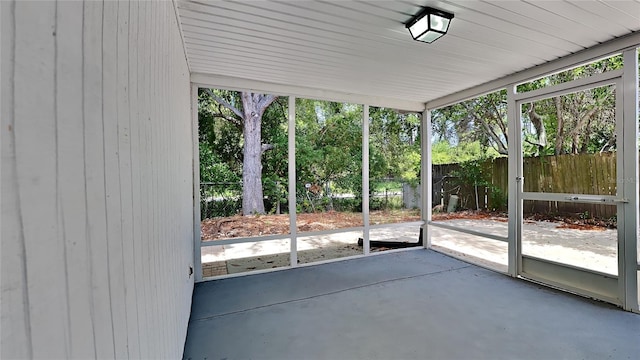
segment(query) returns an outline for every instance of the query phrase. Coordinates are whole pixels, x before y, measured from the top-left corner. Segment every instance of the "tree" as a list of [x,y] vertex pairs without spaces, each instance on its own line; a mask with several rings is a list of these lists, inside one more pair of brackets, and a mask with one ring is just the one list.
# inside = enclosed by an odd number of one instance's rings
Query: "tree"
[[413,183],[417,183],[419,179],[420,163],[420,141],[419,137],[420,115],[413,113],[400,113],[392,109],[375,107],[370,107],[370,179],[380,179],[391,178]]
[[324,185],[331,182],[342,190],[358,193],[361,188],[361,181],[362,107],[358,105],[303,99],[298,99],[296,107],[296,172],[299,184],[311,183]]
[[[572,153],[594,153],[614,150],[616,141],[615,134],[615,87],[610,85],[580,91],[524,104],[519,115],[522,122],[523,150],[525,156],[558,155]],[[454,148],[466,143],[479,142],[482,147],[495,149],[499,154],[506,155],[507,147],[506,91],[502,90],[432,111],[432,119],[434,134],[434,141],[446,141]],[[622,67],[622,57],[617,55],[542,78],[518,85],[518,92],[522,93],[563,83],[617,69]]]
[[432,161],[433,165],[463,163],[478,160],[491,159],[502,156],[492,148],[483,147],[479,141],[458,143],[457,145],[453,146],[446,140],[438,140],[432,144]]
[[508,151],[507,142],[507,115],[506,92],[503,90],[458,103],[441,109],[435,110],[432,115],[433,128],[437,140],[447,140],[454,144],[478,141],[483,148],[492,148],[501,155],[506,155]]
[[262,156],[264,152],[273,149],[274,144],[262,144],[262,118],[265,111],[278,97],[273,95],[244,92],[240,93],[240,100],[242,108],[238,107],[235,102],[218,95],[209,89],[204,90],[217,104],[212,111],[215,117],[222,118],[242,129],[243,140],[242,177],[242,209],[243,215],[260,214],[265,214],[264,197],[262,183]]
[[[536,150],[530,151],[532,155],[579,153],[591,153],[609,151],[615,147],[615,95],[615,90],[613,86],[605,86],[537,101],[524,106],[523,123],[530,123],[532,128],[524,127],[524,140]],[[559,84],[617,69],[622,67],[622,57],[618,55],[558,73],[527,83],[518,86],[519,93]]]

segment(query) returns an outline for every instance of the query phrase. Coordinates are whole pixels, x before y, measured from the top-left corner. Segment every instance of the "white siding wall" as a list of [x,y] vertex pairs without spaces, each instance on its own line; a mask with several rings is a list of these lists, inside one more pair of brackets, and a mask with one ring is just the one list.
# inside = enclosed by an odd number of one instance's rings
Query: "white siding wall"
[[1,158],[2,204],[1,291],[1,358],[169,358],[181,358],[189,316],[194,277],[187,273],[193,262],[192,159],[189,74],[172,1],[2,2],[0,6],[2,46]]

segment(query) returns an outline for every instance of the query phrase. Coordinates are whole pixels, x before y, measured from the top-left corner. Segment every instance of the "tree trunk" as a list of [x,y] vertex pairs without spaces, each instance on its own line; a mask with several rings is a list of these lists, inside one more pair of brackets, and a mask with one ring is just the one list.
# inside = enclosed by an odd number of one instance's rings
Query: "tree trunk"
[[540,115],[536,113],[535,108],[535,103],[531,103],[528,111],[530,119],[536,131],[537,141],[536,145],[537,149],[537,155],[543,154],[544,148],[547,144],[547,138],[546,131],[543,120]]
[[265,212],[263,197],[263,190],[261,180],[262,168],[261,157],[262,153],[261,134],[261,119],[256,108],[249,109],[245,108],[245,113],[243,135],[244,135],[243,164],[243,204],[242,202],[243,215],[260,214],[264,214]]
[[561,98],[558,96],[554,98],[554,102],[556,107],[557,127],[557,132],[554,147],[554,154],[559,155],[563,153],[564,135],[564,122],[563,115],[562,102]]
[[243,126],[244,144],[243,153],[244,157],[243,162],[243,215],[260,214],[264,214],[265,210],[263,198],[262,177],[262,164],[261,159],[263,152],[273,148],[273,145],[267,144],[262,144],[261,131],[261,127],[262,117],[266,109],[278,97],[273,95],[266,95],[247,92],[243,92],[241,95],[243,106]]
[[242,111],[230,102],[218,96],[212,91],[207,88],[206,92],[220,105],[230,110],[234,114],[224,114],[219,106],[217,116],[242,127],[244,141],[242,170],[243,186],[243,194],[242,209],[243,215],[264,214],[265,210],[263,198],[262,177],[262,166],[261,159],[263,152],[275,148],[270,144],[262,144],[261,131],[262,116],[269,105],[278,98],[274,95],[266,95],[248,92],[241,92],[241,98],[243,107]]

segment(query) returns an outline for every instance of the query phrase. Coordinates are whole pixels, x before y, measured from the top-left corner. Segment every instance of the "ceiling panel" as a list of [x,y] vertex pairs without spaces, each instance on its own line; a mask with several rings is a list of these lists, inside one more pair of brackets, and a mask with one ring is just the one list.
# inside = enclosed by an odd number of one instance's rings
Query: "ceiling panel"
[[[290,0],[268,1],[205,1],[178,0],[177,4],[188,60],[192,72],[375,97],[425,102],[481,84],[576,52],[606,41],[640,30],[640,1],[592,1],[588,0],[552,1],[433,1],[427,0],[371,1],[329,0],[321,1]],[[448,34],[430,45],[413,41],[403,24],[423,6],[437,7],[455,14]]]

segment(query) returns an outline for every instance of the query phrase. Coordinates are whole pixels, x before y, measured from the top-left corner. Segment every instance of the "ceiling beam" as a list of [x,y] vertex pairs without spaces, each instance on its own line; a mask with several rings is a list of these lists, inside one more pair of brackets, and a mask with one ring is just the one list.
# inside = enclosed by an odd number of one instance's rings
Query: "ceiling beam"
[[630,34],[554,60],[492,81],[427,102],[426,107],[431,110],[450,105],[495,91],[511,85],[533,80],[538,78],[600,59],[631,48],[635,48],[640,46],[640,32],[637,31]]
[[191,73],[191,80],[192,84],[205,88],[214,88],[238,91],[247,91],[271,94],[285,96],[292,96],[304,98],[359,104],[364,104],[372,106],[390,108],[403,111],[422,112],[425,108],[425,104],[421,102],[393,98],[341,92],[332,90],[274,83],[241,78],[210,74],[200,73]]

